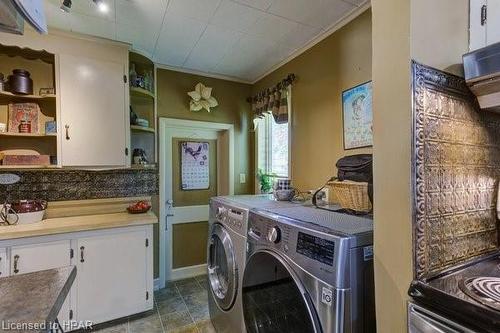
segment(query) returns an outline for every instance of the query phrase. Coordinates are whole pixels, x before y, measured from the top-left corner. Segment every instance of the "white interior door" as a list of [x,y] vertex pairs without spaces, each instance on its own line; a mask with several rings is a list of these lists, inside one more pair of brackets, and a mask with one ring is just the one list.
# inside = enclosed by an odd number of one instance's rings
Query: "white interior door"
[[[175,241],[173,230],[175,225],[208,221],[209,210],[208,201],[187,205],[175,202],[175,191],[179,191],[178,183],[173,177],[181,177],[179,170],[181,165],[173,165],[180,162],[180,157],[174,155],[179,153],[175,145],[181,141],[210,142],[210,149],[216,149],[217,155],[216,174],[217,172],[216,195],[228,195],[234,193],[234,164],[233,159],[234,139],[233,125],[161,118],[160,123],[160,214],[161,218],[160,225],[160,282],[179,279],[205,272],[206,263],[198,265],[174,268],[173,246]],[[186,251],[189,251],[190,244],[185,244]],[[191,195],[196,195],[194,190]]]

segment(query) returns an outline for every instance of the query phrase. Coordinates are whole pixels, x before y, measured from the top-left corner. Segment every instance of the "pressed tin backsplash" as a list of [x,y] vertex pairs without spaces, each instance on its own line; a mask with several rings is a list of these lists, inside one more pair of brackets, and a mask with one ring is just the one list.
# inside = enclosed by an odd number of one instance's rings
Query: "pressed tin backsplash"
[[413,142],[414,238],[414,260],[416,277],[422,279],[432,276],[450,267],[470,259],[493,251],[498,248],[498,225],[496,217],[496,192],[500,175],[500,115],[478,110],[474,98],[470,93],[463,79],[413,62],[414,113],[413,118]]
[[41,199],[54,201],[92,199],[154,195],[158,193],[158,171],[154,169],[137,170],[133,169],[118,169],[114,170],[95,171],[83,170],[37,170],[15,171],[0,171],[0,173],[12,173],[20,176],[20,182],[10,185],[0,185],[0,202],[7,200],[30,199]]

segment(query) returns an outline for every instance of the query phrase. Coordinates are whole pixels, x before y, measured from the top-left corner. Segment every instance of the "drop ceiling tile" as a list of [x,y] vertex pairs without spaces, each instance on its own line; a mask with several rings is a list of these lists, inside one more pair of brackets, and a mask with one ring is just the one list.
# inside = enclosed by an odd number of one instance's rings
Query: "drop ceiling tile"
[[163,20],[167,6],[165,0],[116,0],[116,22],[126,24],[132,26],[140,26],[149,27],[153,26],[155,27],[160,24]]
[[218,6],[221,0],[202,0],[204,1],[196,0],[170,0],[168,11],[176,15],[195,19],[208,22],[211,18]]
[[213,24],[224,28],[236,30],[242,32],[246,31],[255,24],[255,23],[264,13],[256,9],[227,0],[223,0],[214,15],[210,21]]
[[279,15],[310,26],[318,28],[325,28],[337,21],[344,16],[351,10],[355,8],[355,6],[341,0],[317,0],[313,2],[317,3],[312,5],[310,1],[296,0],[275,0],[268,11],[273,14]]
[[158,39],[155,51],[154,56],[159,62],[167,65],[180,66],[184,63],[191,50],[193,49],[206,27],[206,24],[193,19],[167,13],[163,26]]
[[139,27],[121,23],[116,24],[116,36],[118,40],[125,42],[131,43],[134,49],[144,51],[148,54],[152,54],[153,53],[157,38],[160,28],[160,23],[155,27],[149,27],[145,26]]
[[242,4],[258,9],[266,11],[271,5],[273,1],[274,0],[232,0],[235,2]]
[[95,3],[91,0],[73,0],[72,2],[71,13],[79,13],[85,15],[113,21],[115,20],[115,4],[114,0],[103,0],[108,7],[108,11],[104,13],[100,11]]
[[316,37],[321,33],[321,29],[308,26],[301,24],[297,24],[294,29],[287,32],[280,41],[286,45],[293,46],[298,49],[304,46],[312,41]]
[[189,68],[206,71],[212,71],[218,63],[222,60],[224,56],[230,49],[234,45],[239,41],[243,34],[235,31],[225,29],[212,25],[208,25],[202,36],[190,54],[184,66]]
[[113,22],[103,19],[91,16],[83,15],[75,12],[71,12],[70,17],[70,21],[71,31],[110,39],[116,39],[115,25]]
[[290,33],[292,31],[296,29],[299,24],[295,22],[267,13],[263,13],[259,19],[247,30],[247,33],[255,35],[263,36],[266,38],[273,40],[279,40]]

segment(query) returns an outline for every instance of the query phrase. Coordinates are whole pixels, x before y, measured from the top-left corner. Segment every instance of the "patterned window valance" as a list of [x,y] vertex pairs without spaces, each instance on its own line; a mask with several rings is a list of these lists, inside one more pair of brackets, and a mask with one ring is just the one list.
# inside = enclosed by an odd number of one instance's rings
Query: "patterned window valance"
[[287,77],[273,87],[272,87],[260,92],[256,95],[247,99],[248,102],[252,104],[252,111],[254,114],[255,118],[260,118],[264,117],[265,113],[272,113],[276,123],[281,124],[288,122],[288,88],[296,78],[294,74],[289,74]]

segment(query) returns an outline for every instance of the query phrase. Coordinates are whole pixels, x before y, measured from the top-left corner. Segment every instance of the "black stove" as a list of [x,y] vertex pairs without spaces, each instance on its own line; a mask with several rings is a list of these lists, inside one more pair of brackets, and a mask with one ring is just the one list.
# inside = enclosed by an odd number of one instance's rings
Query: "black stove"
[[455,320],[481,332],[500,332],[500,252],[494,254],[451,269],[425,281],[413,281],[408,294],[417,302],[433,309]]

